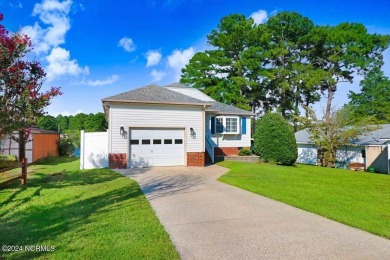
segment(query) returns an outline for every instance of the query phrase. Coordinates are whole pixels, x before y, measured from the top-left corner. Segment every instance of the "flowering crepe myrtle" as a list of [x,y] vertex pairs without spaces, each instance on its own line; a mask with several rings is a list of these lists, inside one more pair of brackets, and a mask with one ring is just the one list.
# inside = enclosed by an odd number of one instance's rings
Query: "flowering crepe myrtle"
[[[31,41],[28,36],[18,33],[12,34],[8,32],[4,26],[0,24],[0,123],[0,140],[6,135],[13,133],[15,131],[21,131],[26,132],[25,140],[28,139],[28,128],[36,123],[38,118],[45,114],[44,110],[50,103],[52,98],[62,94],[59,87],[52,87],[46,92],[41,91],[42,86],[46,77],[46,74],[40,63],[36,61],[29,61],[26,56],[33,48]],[[0,13],[0,22],[3,20],[3,14]]]

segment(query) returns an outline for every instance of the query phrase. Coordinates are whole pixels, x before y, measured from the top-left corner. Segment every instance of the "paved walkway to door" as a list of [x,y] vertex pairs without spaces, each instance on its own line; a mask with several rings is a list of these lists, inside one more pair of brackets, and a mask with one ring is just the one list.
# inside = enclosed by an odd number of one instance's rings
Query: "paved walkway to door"
[[228,170],[224,168],[214,165],[203,168],[199,167],[157,167],[153,168],[117,170],[123,174],[137,181],[151,204],[161,222],[165,227],[177,249],[183,259],[312,259],[316,258],[329,259],[390,259],[390,240],[332,221],[322,217],[249,192],[217,181],[216,179]]

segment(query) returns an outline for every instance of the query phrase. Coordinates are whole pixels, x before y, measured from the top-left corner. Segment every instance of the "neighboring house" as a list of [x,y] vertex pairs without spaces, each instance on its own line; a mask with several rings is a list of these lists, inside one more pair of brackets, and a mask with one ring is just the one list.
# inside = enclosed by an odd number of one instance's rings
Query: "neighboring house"
[[106,98],[102,100],[109,127],[108,134],[108,142],[109,164],[110,168],[117,168],[182,165],[191,166],[204,166],[208,163],[213,163],[215,155],[237,155],[239,150],[243,148],[250,148],[251,142],[251,117],[255,114],[244,110],[217,102],[197,89],[176,83],[163,87],[155,85],[150,85]]
[[[31,134],[30,138],[31,142],[26,142],[26,157],[29,163],[34,162],[39,159],[44,158],[50,155],[58,156],[58,146],[57,142],[59,141],[60,137],[59,133],[34,127],[30,127],[29,130]],[[9,137],[5,137],[5,138],[1,140],[0,149],[0,154],[9,155],[14,155],[19,156],[19,144],[13,140]],[[15,132],[14,135],[16,136],[19,134]]]
[[[389,151],[390,143],[390,124],[379,125],[378,130],[371,131],[362,135],[357,137],[355,141],[349,145],[343,146],[338,149],[336,156],[336,160],[343,165],[354,162],[363,163],[366,167],[373,166],[377,172],[384,173],[390,173],[390,155]],[[317,146],[312,143],[310,139],[310,133],[306,130],[302,130],[295,133],[295,135],[298,147],[298,157],[297,162],[300,163],[318,165],[318,159]]]

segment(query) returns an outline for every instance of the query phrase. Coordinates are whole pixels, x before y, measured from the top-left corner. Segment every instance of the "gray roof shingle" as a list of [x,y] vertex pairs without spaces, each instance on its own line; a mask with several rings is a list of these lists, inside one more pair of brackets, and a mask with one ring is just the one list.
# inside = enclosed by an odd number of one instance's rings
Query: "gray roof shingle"
[[232,106],[228,105],[215,101],[210,103],[212,104],[212,106],[207,108],[206,107],[206,111],[216,111],[222,114],[226,114],[243,115],[253,116],[254,115],[252,112],[248,111]]
[[255,115],[251,112],[232,106],[228,105],[215,101],[204,101],[188,96],[166,88],[167,87],[176,87],[185,88],[189,87],[185,85],[177,83],[173,83],[164,87],[160,87],[154,84],[139,88],[102,99],[103,103],[106,102],[137,102],[169,104],[189,104],[204,105],[208,106],[205,111],[214,111],[220,114],[242,115],[246,115],[250,116]]
[[121,102],[119,101],[128,102],[138,102],[142,101],[144,102],[174,104],[204,104],[205,102],[176,92],[165,88],[163,88],[153,84],[122,93],[109,97],[103,99],[102,102],[114,101]]
[[[379,128],[375,130],[366,133],[357,137],[352,143],[356,145],[382,145],[389,141],[390,139],[390,124],[382,124],[384,125],[379,125]],[[297,143],[303,143],[308,144],[312,143],[310,139],[310,134],[307,129],[305,129],[295,133],[295,136]]]

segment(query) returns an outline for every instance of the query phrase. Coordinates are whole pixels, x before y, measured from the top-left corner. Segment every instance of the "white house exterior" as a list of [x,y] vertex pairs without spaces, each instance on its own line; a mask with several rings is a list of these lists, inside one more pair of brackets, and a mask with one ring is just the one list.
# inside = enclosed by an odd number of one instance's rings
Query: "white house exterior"
[[250,117],[254,115],[250,112],[220,103],[196,89],[180,84],[172,84],[164,87],[153,85],[147,86],[106,98],[102,100],[105,113],[109,124],[108,141],[109,164],[111,168],[147,167],[152,166],[173,166],[177,165],[198,166],[204,166],[207,160],[213,163],[215,155],[225,155],[238,154],[239,150],[245,147],[249,148],[251,144],[250,137],[251,130]]
[[[342,146],[337,151],[336,156],[339,166],[346,166],[350,163],[363,163],[366,169],[370,166],[374,167],[375,171],[381,173],[390,173],[390,152],[389,154],[390,146],[390,124],[383,124],[385,125],[380,125],[378,129],[369,132],[357,137],[355,141],[349,145]],[[311,164],[316,165],[318,164],[318,152],[317,154],[318,147],[311,142],[310,137],[310,133],[306,130],[302,130],[295,133],[295,135],[298,147],[298,156],[297,163]]]

